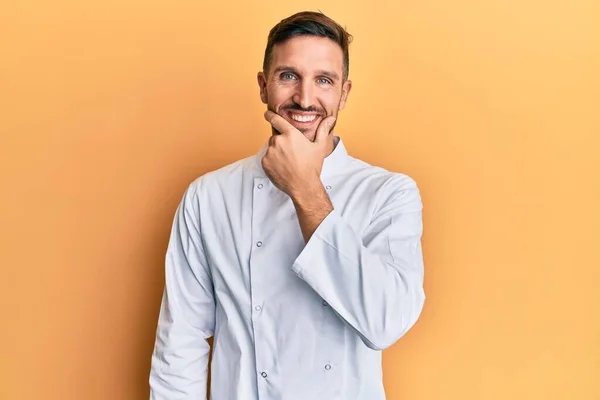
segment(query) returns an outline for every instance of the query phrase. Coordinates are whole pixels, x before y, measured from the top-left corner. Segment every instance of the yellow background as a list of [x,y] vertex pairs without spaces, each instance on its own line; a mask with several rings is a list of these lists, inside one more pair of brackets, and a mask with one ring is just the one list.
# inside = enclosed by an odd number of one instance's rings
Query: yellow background
[[270,134],[254,77],[260,68],[268,30],[281,19],[301,9],[320,10],[337,20],[353,34],[350,74],[355,86],[336,128],[354,157],[413,176],[421,188],[424,204],[426,283],[427,302],[419,323],[396,345],[384,352],[384,378],[389,400],[600,399],[600,139],[600,4],[597,0],[377,1],[235,2],[109,0],[97,1],[7,0],[0,7],[0,305],[0,400],[147,400],[147,380],[163,280],[163,259],[173,214],[185,187],[200,174],[255,153]]

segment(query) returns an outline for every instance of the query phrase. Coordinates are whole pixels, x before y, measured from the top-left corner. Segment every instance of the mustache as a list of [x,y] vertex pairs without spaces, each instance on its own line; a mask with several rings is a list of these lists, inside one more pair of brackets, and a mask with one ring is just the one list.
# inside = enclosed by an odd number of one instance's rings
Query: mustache
[[308,113],[313,112],[321,114],[324,114],[324,110],[317,108],[312,106],[306,109],[297,104],[292,104],[281,108],[282,112],[284,110],[290,110],[304,112]]

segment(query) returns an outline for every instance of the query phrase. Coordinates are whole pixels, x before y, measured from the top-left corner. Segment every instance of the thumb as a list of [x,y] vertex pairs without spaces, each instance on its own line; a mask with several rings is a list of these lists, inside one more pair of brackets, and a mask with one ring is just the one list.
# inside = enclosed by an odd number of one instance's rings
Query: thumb
[[319,143],[323,142],[327,138],[330,133],[336,119],[334,116],[330,116],[322,120],[317,129],[314,142]]

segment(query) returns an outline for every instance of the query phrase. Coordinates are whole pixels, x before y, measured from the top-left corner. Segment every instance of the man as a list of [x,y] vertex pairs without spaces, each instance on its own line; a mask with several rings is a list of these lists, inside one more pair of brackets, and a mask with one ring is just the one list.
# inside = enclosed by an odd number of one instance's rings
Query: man
[[361,162],[348,154],[340,137],[331,133],[337,113],[344,108],[350,92],[348,45],[352,37],[339,25],[321,13],[301,12],[281,21],[270,31],[262,72],[258,73],[261,101],[267,105],[265,117],[272,126],[272,136],[258,154],[201,176],[188,187],[175,216],[166,258],[166,280],[150,374],[151,400],[201,399],[206,397],[209,345],[205,339],[214,336],[210,389],[212,400],[384,400],[380,352],[395,342],[413,326],[420,314],[424,301],[421,241],[422,227],[422,205],[418,188],[412,178]]

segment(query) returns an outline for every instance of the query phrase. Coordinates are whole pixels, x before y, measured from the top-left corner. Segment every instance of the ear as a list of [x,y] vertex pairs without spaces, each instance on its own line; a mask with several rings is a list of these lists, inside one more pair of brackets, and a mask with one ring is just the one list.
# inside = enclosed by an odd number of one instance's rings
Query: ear
[[260,96],[262,103],[267,104],[268,100],[267,91],[267,80],[265,74],[262,72],[258,72],[257,77],[258,84],[260,89]]
[[348,97],[352,87],[352,81],[350,80],[346,80],[343,85],[342,88],[342,94],[339,107],[339,110],[343,110],[345,108],[347,100]]

